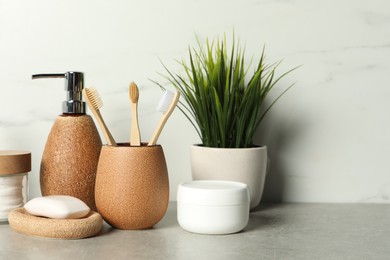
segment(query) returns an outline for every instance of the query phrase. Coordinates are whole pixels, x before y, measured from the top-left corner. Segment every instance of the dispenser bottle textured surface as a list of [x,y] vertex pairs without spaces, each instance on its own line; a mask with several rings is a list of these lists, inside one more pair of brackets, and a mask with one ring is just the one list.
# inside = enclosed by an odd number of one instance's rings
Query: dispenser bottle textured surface
[[60,74],[41,74],[33,75],[33,79],[42,78],[65,78],[65,89],[67,92],[67,100],[63,102],[63,114],[58,116],[55,121],[49,134],[43,154],[41,163],[40,174],[40,182],[41,192],[43,196],[52,195],[69,195],[80,199],[86,203],[92,210],[96,210],[94,190],[96,173],[98,161],[102,144],[98,131],[91,117],[85,113],[85,104],[82,100],[82,93],[84,81],[82,72],[67,72]]

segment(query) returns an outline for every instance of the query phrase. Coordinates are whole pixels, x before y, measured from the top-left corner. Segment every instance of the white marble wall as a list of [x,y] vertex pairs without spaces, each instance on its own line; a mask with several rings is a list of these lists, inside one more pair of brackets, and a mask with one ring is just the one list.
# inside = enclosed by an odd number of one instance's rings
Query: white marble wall
[[[202,38],[220,36],[225,32],[230,36],[233,29],[246,47],[248,60],[253,56],[257,58],[262,47],[266,45],[268,62],[283,60],[281,72],[302,64],[300,68],[281,82],[280,89],[296,81],[296,85],[271,111],[256,137],[256,141],[268,145],[272,163],[265,189],[264,200],[300,202],[377,202],[388,203],[390,198],[390,89],[388,77],[390,70],[390,2],[383,0],[364,1],[245,0],[173,0],[119,1],[0,0],[0,149],[31,149],[33,156],[33,169],[30,175],[30,196],[39,196],[39,164],[44,145],[51,126],[60,110],[60,104],[64,97],[62,80],[49,80],[31,81],[31,73],[75,71],[85,71],[86,85],[98,88],[104,101],[102,112],[117,141],[129,141],[130,113],[127,90],[130,80],[136,81],[141,89],[140,106],[140,124],[144,141],[149,138],[160,116],[154,109],[162,93],[149,79],[161,79],[157,74],[164,71],[159,59],[173,69],[179,69],[174,60],[187,57],[187,46],[196,44],[196,33]],[[182,114],[176,110],[159,139],[165,150],[170,173],[171,199],[175,199],[176,188],[179,183],[190,179],[189,146],[200,141],[195,132]]]

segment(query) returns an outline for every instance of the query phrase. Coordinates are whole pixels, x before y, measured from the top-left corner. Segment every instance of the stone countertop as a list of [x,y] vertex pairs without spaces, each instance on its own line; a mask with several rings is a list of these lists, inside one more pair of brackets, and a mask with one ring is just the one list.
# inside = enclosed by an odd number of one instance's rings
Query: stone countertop
[[242,232],[229,235],[202,235],[190,233],[181,229],[177,222],[176,215],[176,203],[171,202],[166,215],[152,230],[126,231],[113,229],[105,223],[102,231],[98,236],[79,240],[59,240],[28,236],[13,231],[8,224],[0,225],[0,259],[95,259],[214,259],[344,259],[390,259],[390,204],[263,204],[258,209],[251,213],[248,225]]

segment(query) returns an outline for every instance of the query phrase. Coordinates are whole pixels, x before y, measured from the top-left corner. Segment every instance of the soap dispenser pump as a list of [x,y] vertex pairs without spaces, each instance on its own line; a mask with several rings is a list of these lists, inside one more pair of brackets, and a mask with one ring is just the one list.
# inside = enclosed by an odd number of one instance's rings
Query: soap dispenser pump
[[95,180],[98,161],[102,144],[98,131],[91,116],[86,114],[86,110],[85,102],[82,101],[82,93],[84,82],[84,76],[82,72],[75,72],[74,71],[56,74],[37,74],[32,76],[32,79],[47,78],[65,78],[65,90],[67,93],[67,100],[62,103],[62,114],[57,117],[50,131],[44,150],[41,162],[40,171],[40,182],[41,192],[43,196],[52,195],[69,195],[80,199],[86,203],[92,210],[96,210],[95,199]]

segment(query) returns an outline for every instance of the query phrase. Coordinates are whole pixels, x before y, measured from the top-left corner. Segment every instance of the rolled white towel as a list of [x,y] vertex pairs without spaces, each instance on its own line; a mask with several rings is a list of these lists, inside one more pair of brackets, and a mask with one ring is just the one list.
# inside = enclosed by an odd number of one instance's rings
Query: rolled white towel
[[23,196],[23,176],[13,176],[11,177],[4,177],[0,178],[0,219],[7,219],[9,212],[14,209],[23,206],[24,199]]

